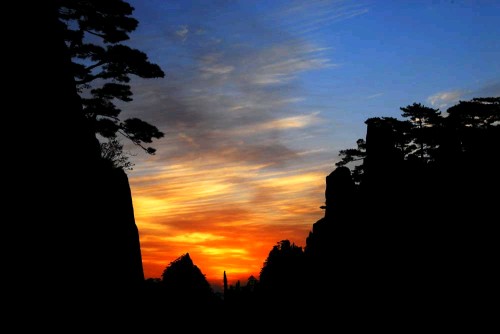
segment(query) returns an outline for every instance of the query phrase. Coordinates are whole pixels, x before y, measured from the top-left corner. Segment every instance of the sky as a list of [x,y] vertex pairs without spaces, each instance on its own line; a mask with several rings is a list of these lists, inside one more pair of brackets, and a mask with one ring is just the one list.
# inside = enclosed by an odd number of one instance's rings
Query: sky
[[410,1],[386,1],[310,0],[306,1],[158,0],[130,0],[140,27],[130,34],[128,44],[144,52],[165,71],[165,77],[160,79],[135,79],[131,82],[134,101],[121,105],[123,117],[138,117],[153,124],[165,133],[165,137],[152,143],[158,152],[152,157],[128,145],[134,170],[128,171],[146,278],[159,278],[169,263],[187,252],[215,289],[222,284],[224,270],[230,284],[245,283],[250,275],[257,277],[273,246],[285,238],[303,248],[313,224],[323,216],[325,177],[335,169],[339,150],[354,147],[358,138],[365,138],[365,120],[371,117],[401,117],[400,108],[416,102],[444,111],[455,103],[475,97],[500,96],[500,1],[444,1],[432,0]]

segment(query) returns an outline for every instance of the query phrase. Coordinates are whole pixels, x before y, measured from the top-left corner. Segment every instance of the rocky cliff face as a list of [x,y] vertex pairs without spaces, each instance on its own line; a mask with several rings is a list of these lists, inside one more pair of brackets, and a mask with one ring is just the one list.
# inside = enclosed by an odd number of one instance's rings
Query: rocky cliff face
[[[498,159],[482,151],[492,143],[485,140],[476,148],[472,159],[466,154],[444,152],[443,156],[453,158],[429,164],[404,159],[395,149],[394,140],[390,130],[371,122],[367,130],[367,148],[363,179],[358,187],[353,188],[349,170],[343,167],[336,168],[326,179],[325,204],[325,216],[314,224],[306,243],[306,252],[310,265],[309,293],[311,301],[322,300],[329,301],[346,309],[362,305],[372,312],[398,314],[403,317],[422,314],[423,310],[433,313],[446,309],[461,312],[469,305],[477,303],[480,290],[483,295],[491,289],[492,276],[491,265],[497,258],[492,248],[495,243],[495,225],[487,215],[495,207],[491,200],[499,198],[490,190],[498,185]],[[491,133],[498,136],[499,130],[494,128]],[[490,146],[487,152],[491,153],[495,150]]]
[[[43,36],[43,49],[35,49],[35,42],[30,59],[19,67],[18,79],[23,82],[15,87],[16,95],[10,97],[14,102],[10,115],[9,123],[15,138],[22,139],[22,143],[13,144],[5,153],[8,160],[6,173],[12,182],[3,190],[10,195],[5,204],[14,217],[5,235],[13,241],[5,273],[11,278],[9,287],[15,289],[16,302],[47,301],[48,297],[57,304],[80,298],[92,299],[111,286],[131,288],[143,280],[143,275],[138,232],[135,223],[128,179],[123,171],[114,170],[100,160],[99,147],[96,137],[84,118],[70,70],[70,63],[58,24],[55,6],[45,3],[36,6],[37,15],[46,19],[46,23],[37,28],[37,36]],[[19,39],[28,41],[37,39],[32,30],[27,29],[20,32]],[[38,82],[27,81],[28,76]],[[40,82],[50,78],[50,83]]]
[[95,193],[94,208],[96,219],[88,225],[94,231],[96,266],[95,271],[98,278],[103,280],[105,285],[117,285],[121,288],[130,288],[140,286],[144,279],[138,230],[135,222],[132,198],[127,175],[123,170],[103,167],[97,176],[97,188]]

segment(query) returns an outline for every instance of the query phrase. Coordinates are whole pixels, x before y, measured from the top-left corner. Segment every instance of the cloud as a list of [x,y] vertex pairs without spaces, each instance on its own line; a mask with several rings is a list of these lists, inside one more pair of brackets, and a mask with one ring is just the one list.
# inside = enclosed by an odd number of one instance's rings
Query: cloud
[[[131,83],[135,101],[121,105],[124,117],[138,117],[153,124],[165,133],[165,137],[151,144],[158,150],[155,156],[140,154],[132,158],[135,165],[130,177],[136,221],[140,230],[143,259],[146,277],[157,277],[166,265],[187,251],[210,280],[221,274],[221,267],[236,273],[257,273],[269,251],[279,240],[288,239],[303,245],[312,225],[324,213],[318,208],[324,203],[324,177],[333,167],[330,143],[315,144],[312,148],[308,142],[326,125],[322,116],[323,107],[314,101],[314,108],[302,87],[302,77],[314,71],[330,71],[336,67],[329,48],[283,29],[294,19],[293,15],[282,15],[283,6],[263,13],[248,5],[243,12],[234,1],[204,2],[203,6],[183,1],[174,1],[169,4],[172,13],[161,21],[162,35],[147,36],[144,31],[138,46],[141,50],[154,50],[152,60],[160,64],[166,74],[164,79],[134,79]],[[349,17],[348,10],[340,8],[333,2],[329,2],[328,17],[333,18],[336,7],[341,17]],[[315,20],[314,28],[328,23]],[[312,28],[303,21],[300,28]]]
[[201,70],[210,74],[226,74],[232,72],[234,69],[234,67],[232,66],[216,65],[212,65],[214,66],[204,67]]
[[185,41],[187,39],[189,32],[188,26],[187,25],[183,25],[179,27],[179,30],[175,31],[175,35],[181,39],[183,41]]
[[462,100],[469,100],[473,98],[482,97],[495,97],[500,96],[500,82],[493,81],[483,84],[480,88],[472,90],[473,89],[465,89],[453,90],[442,92],[437,93],[427,98],[427,100],[432,106],[443,110],[450,107],[455,104]]
[[195,243],[195,244],[208,241],[221,240],[226,238],[222,236],[218,236],[211,233],[206,233],[194,232],[192,233],[180,234],[173,236],[168,236],[162,237],[162,239],[168,242],[191,243]]
[[[329,49],[284,32],[280,34],[267,34],[275,26],[253,26],[249,31],[247,26],[234,25],[229,35],[238,35],[238,43],[229,40],[226,33],[218,35],[210,24],[198,27],[205,34],[189,34],[194,23],[182,17],[183,25],[170,23],[176,34],[166,34],[163,46],[165,58],[160,64],[166,73],[166,78],[161,80],[145,80],[137,79],[133,81],[134,102],[123,106],[125,116],[142,118],[154,124],[167,135],[153,144],[158,149],[155,158],[156,163],[174,163],[196,159],[212,159],[273,166],[287,166],[302,159],[301,151],[289,145],[286,137],[293,131],[307,132],[319,124],[319,113],[301,106],[305,98],[299,95],[301,74],[313,71],[330,69],[336,66],[325,52]],[[219,19],[219,25],[231,26],[232,14]],[[249,13],[243,18],[248,22],[259,22],[258,18]],[[211,42],[214,38],[222,41],[215,44]],[[260,40],[259,44],[249,42],[256,39]],[[141,155],[134,163],[140,163]]]
[[384,93],[378,93],[370,95],[369,95],[364,98],[366,99],[371,99],[379,97],[384,95]]
[[323,58],[317,51],[313,51],[311,46],[307,44],[293,45],[288,43],[277,45],[261,51],[258,59],[262,60],[256,64],[256,71],[251,73],[250,82],[259,85],[268,85],[286,83],[296,78],[298,74],[305,71],[322,69],[333,66],[328,58]]
[[460,90],[454,90],[456,91],[452,91],[440,92],[428,97],[427,100],[433,107],[436,107],[440,109],[444,109],[459,101],[459,100],[464,94],[464,92]]
[[306,128],[320,121],[320,119],[318,116],[319,112],[313,112],[309,114],[307,114],[287,117],[271,120],[266,121],[259,123],[237,127],[233,130],[234,134],[239,136],[255,134],[260,134],[271,131],[297,129]]
[[499,97],[500,95],[500,81],[495,81],[497,82],[490,82],[485,84],[480,88],[476,90],[473,91],[470,95],[471,98],[476,97]]
[[212,279],[222,273],[221,268],[228,270],[233,274],[240,271],[258,273],[262,262],[274,244],[284,238],[302,245],[312,225],[322,214],[318,207],[324,202],[324,176],[322,172],[312,169],[266,171],[265,166],[258,166],[218,164],[208,160],[207,165],[199,164],[171,165],[163,167],[161,172],[130,178],[133,195],[135,218],[140,230],[143,261],[148,277],[158,277],[168,263],[184,253],[189,252],[198,266]]
[[299,34],[311,34],[328,27],[340,21],[356,17],[366,13],[370,10],[361,2],[326,0],[313,0],[309,1],[295,1],[290,5],[283,9],[282,14],[285,18],[286,28]]

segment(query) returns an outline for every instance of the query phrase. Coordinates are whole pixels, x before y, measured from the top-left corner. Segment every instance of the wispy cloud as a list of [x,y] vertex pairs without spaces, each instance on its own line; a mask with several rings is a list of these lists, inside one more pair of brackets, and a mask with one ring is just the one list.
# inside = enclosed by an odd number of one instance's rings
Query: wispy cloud
[[428,97],[427,100],[433,107],[441,109],[444,109],[459,101],[459,99],[463,96],[465,92],[460,90],[454,90],[456,91],[452,91],[440,92]]
[[[190,35],[189,42],[180,44],[177,38],[167,40],[166,48],[172,48],[172,54],[182,54],[183,57],[169,59],[165,67],[166,79],[161,81],[135,80],[133,106],[127,106],[126,111],[130,116],[139,115],[145,117],[166,133],[165,138],[155,144],[160,148],[155,157],[157,163],[191,160],[195,157],[211,158],[215,155],[228,161],[244,161],[254,163],[264,163],[275,166],[288,164],[295,159],[300,159],[299,151],[287,145],[282,131],[306,131],[318,124],[319,114],[300,106],[304,98],[299,95],[300,74],[335,67],[329,56],[324,54],[326,48],[286,34],[279,40],[274,35],[268,43],[257,44],[223,42],[216,44],[208,43],[214,36],[208,34]],[[186,25],[175,35],[185,37],[189,30]],[[245,34],[253,33],[243,30],[234,33]],[[267,40],[265,36],[259,36],[259,40]],[[182,52],[176,51],[181,46]],[[241,39],[247,40],[244,34]]]
[[496,97],[500,96],[500,82],[495,81],[482,84],[479,88],[473,89],[459,89],[440,92],[428,97],[427,100],[432,106],[444,110],[459,102],[461,100],[469,100],[473,98],[482,97]]
[[[161,80],[133,80],[134,101],[123,106],[125,118],[137,116],[154,124],[165,133],[165,137],[153,144],[158,150],[155,156],[138,155],[134,160],[136,166],[130,174],[136,220],[140,230],[146,276],[158,276],[168,262],[188,251],[209,279],[219,276],[221,266],[236,273],[257,273],[272,246],[282,238],[303,244],[313,223],[323,214],[319,207],[324,201],[324,176],[331,166],[331,147],[325,146],[308,147],[306,143],[323,123],[321,106],[310,107],[310,97],[301,90],[301,77],[315,71],[330,71],[337,66],[332,58],[331,49],[306,38],[298,33],[330,24],[332,20],[352,17],[362,8],[342,7],[336,1],[302,3],[303,7],[276,7],[272,12],[243,12],[232,2],[216,1],[197,6],[179,1],[170,4],[175,12],[161,23],[164,34],[147,40],[163,51],[156,58],[166,73],[166,78]],[[293,22],[292,11],[317,10],[309,6],[327,6],[325,16],[309,16],[294,33],[287,30]]]
[[188,26],[187,25],[183,25],[179,27],[179,30],[175,31],[175,35],[183,41],[184,41],[187,39],[189,32]]
[[192,233],[180,234],[172,236],[166,236],[162,237],[162,239],[169,242],[190,243],[194,243],[196,244],[209,241],[220,240],[224,239],[225,237],[212,234],[213,233],[206,233],[194,232]]
[[313,112],[309,114],[286,117],[278,119],[271,120],[260,123],[250,125],[246,125],[239,127],[237,127],[232,131],[233,135],[238,135],[240,136],[261,134],[265,132],[280,130],[302,129],[310,126],[320,121],[319,112]]
[[294,44],[287,42],[283,44],[279,44],[261,51],[257,59],[261,59],[256,65],[256,70],[250,77],[250,82],[259,85],[264,85],[286,83],[296,78],[298,74],[305,71],[322,69],[333,66],[329,58],[324,57],[310,45],[296,41]]
[[205,164],[201,161],[183,165],[166,165],[161,172],[149,173],[131,178],[131,183],[136,221],[140,229],[143,259],[147,272],[147,276],[158,276],[168,263],[184,253],[189,252],[210,280],[221,275],[220,267],[224,267],[233,274],[238,273],[258,272],[271,247],[281,239],[289,239],[299,244],[303,243],[312,225],[322,214],[318,207],[324,202],[324,175],[320,170],[311,168],[299,170],[266,170],[266,166],[259,165],[215,163],[212,159]]
[[493,81],[482,85],[479,89],[473,90],[470,97],[500,97],[500,81]]
[[376,94],[369,95],[364,98],[366,99],[371,99],[383,96],[385,94],[383,93],[374,93]]
[[211,74],[226,74],[231,72],[235,69],[234,68],[233,66],[226,66],[218,64],[216,64],[214,65],[201,68],[202,71]]
[[310,1],[295,1],[287,5],[282,12],[284,18],[283,22],[287,29],[299,34],[310,34],[322,29],[324,29],[340,21],[356,17],[365,14],[369,11],[368,7],[362,2],[358,2],[342,0],[312,0]]

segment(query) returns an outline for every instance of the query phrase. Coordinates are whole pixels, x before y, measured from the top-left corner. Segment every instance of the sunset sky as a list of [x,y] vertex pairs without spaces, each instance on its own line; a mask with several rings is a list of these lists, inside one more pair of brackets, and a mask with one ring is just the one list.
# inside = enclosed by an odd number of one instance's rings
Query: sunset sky
[[340,149],[354,147],[357,139],[365,136],[365,119],[378,116],[400,117],[399,108],[417,102],[443,110],[462,99],[500,95],[500,1],[430,1],[325,1],[133,0],[134,16],[140,24],[127,43],[147,53],[151,60],[161,66],[166,75],[163,79],[133,80],[134,101],[122,105],[124,117],[139,117],[155,125],[165,133],[165,137],[153,143],[158,153],[152,157],[130,146],[134,170],[128,171],[146,278],[159,278],[169,263],[187,252],[212,285],[221,285],[224,270],[231,285],[240,279],[243,285],[251,274],[257,277],[270,250],[280,240],[287,239],[299,246],[305,246],[305,240],[314,223],[323,216],[325,178],[335,167]]

